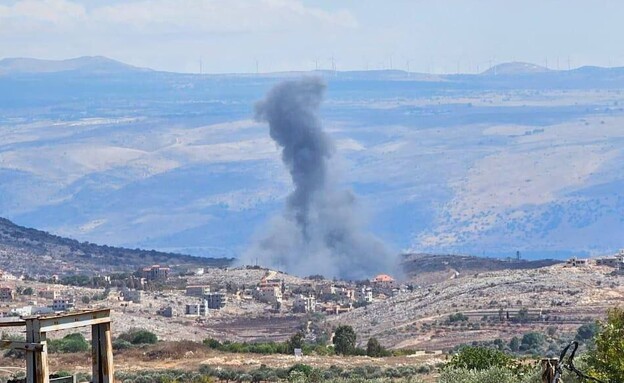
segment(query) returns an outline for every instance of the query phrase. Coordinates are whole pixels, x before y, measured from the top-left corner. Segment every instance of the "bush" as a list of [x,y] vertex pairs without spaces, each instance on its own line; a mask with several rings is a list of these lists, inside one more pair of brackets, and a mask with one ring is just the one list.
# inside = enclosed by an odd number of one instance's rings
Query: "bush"
[[508,368],[496,366],[478,370],[477,369],[455,368],[443,370],[438,381],[440,383],[519,383],[518,377]]
[[385,348],[381,345],[377,339],[373,337],[374,338],[369,338],[368,343],[367,341],[366,355],[372,357],[381,357],[389,355]]
[[543,345],[545,341],[545,337],[541,334],[536,332],[530,332],[523,335],[521,342],[521,349],[526,350],[531,350],[535,351],[539,349]]
[[133,344],[123,339],[116,338],[112,343],[113,349],[116,350],[124,350],[129,349],[133,347]]
[[449,316],[448,321],[450,323],[463,322],[468,321],[468,317],[462,313],[457,313]]
[[467,346],[460,349],[459,352],[454,355],[448,365],[451,369],[485,370],[493,367],[510,368],[513,364],[513,359],[505,353],[498,350],[482,347],[471,347]]
[[156,334],[144,329],[132,329],[127,332],[123,333],[119,335],[118,339],[124,340],[134,345],[147,344],[154,344],[158,342],[158,338]]
[[65,353],[84,352],[90,350],[90,344],[86,340],[82,334],[77,333],[73,333],[65,336],[64,338],[56,340],[48,340],[48,349],[50,353]]

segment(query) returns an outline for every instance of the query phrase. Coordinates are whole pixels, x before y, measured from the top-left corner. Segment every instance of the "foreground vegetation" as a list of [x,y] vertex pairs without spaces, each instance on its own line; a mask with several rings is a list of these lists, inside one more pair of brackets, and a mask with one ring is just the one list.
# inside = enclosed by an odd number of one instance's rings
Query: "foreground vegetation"
[[[541,372],[537,359],[510,353],[506,347],[501,347],[500,342],[493,342],[488,345],[467,345],[457,349],[446,363],[384,368],[373,366],[346,368],[335,366],[319,368],[304,364],[296,364],[288,368],[274,368],[263,365],[255,369],[235,369],[203,365],[197,370],[120,371],[116,372],[116,380],[128,383],[236,382],[282,382],[305,383],[330,382],[421,382],[425,376],[430,382],[432,375],[441,383],[541,383]],[[605,382],[615,383],[624,382],[624,309],[615,308],[609,311],[606,321],[592,325],[581,326],[574,337],[578,340],[586,340],[584,350],[575,360],[576,366],[589,375]],[[179,347],[187,350],[191,345],[228,352],[236,352],[270,354],[274,353],[291,354],[296,349],[303,349],[310,353],[318,352],[345,355],[367,354],[372,357],[390,355],[374,338],[369,339],[366,350],[355,347],[356,335],[350,326],[341,326],[336,329],[332,347],[306,344],[303,333],[297,333],[285,343],[272,342],[257,344],[222,342],[207,338],[202,344],[187,342]],[[117,352],[127,349],[142,347],[159,342],[154,334],[142,329],[133,329],[120,335],[113,341]],[[48,341],[51,353],[84,352],[90,348],[87,341],[81,334],[70,334],[61,339]],[[159,358],[179,356],[181,350],[157,351],[147,348],[143,355],[155,355]],[[526,345],[529,349],[542,334],[530,334],[519,341],[520,345]],[[583,381],[569,371],[565,371],[563,379],[566,383],[577,383]],[[12,354],[5,356],[24,357]]]

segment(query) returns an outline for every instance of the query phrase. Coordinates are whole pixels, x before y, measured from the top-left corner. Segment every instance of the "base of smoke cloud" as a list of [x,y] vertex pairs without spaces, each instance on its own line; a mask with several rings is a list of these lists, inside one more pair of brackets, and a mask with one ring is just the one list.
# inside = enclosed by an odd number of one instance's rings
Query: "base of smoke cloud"
[[366,279],[380,273],[400,274],[397,256],[390,252],[381,240],[366,231],[362,226],[365,220],[358,212],[353,194],[347,191],[337,192],[326,191],[318,195],[311,210],[315,214],[308,217],[310,221],[305,236],[300,229],[293,214],[287,211],[282,215],[274,217],[263,230],[258,233],[257,239],[239,260],[240,265],[253,264],[284,271],[301,276],[320,274],[328,278],[338,278],[352,280]]
[[323,129],[319,116],[319,109],[326,86],[320,78],[304,78],[299,80],[281,82],[270,90],[265,98],[256,104],[256,119],[269,123],[269,134],[282,150],[282,160],[291,177],[294,189],[288,198],[283,215],[274,219],[262,236],[243,257],[243,262],[260,264],[304,276],[313,274],[350,279],[366,278],[381,272],[387,273],[395,270],[395,259],[381,241],[366,231],[363,224],[364,220],[356,208],[356,199],[352,192],[338,189],[333,176],[336,167],[334,142]]

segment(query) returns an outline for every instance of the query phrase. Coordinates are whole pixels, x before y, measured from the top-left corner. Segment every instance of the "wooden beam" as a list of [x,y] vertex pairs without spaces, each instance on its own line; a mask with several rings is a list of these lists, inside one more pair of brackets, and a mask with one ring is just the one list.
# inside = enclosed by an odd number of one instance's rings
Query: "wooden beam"
[[25,351],[29,352],[36,351],[43,351],[43,344],[39,343],[31,343],[22,341],[18,341],[0,340],[0,349],[11,349]]
[[70,329],[78,327],[91,326],[104,323],[108,323],[111,321],[110,314],[110,309],[102,309],[104,310],[99,310],[66,314],[55,316],[49,316],[39,317],[40,325],[40,331],[45,332]]
[[4,320],[0,320],[0,328],[5,327],[22,327],[26,325],[26,323],[24,320],[18,319],[20,320],[7,320],[9,321]]

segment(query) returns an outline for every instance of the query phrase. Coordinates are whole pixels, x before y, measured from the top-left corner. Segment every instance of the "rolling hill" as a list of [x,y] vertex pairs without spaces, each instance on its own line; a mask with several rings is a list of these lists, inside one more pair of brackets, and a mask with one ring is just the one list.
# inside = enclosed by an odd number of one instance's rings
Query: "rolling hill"
[[61,237],[37,230],[16,225],[8,220],[0,218],[0,264],[3,270],[16,274],[27,274],[31,276],[49,276],[53,274],[104,274],[112,272],[134,272],[140,267],[155,264],[162,264],[171,266],[179,270],[195,267],[213,267],[226,266],[231,263],[231,259],[202,258],[179,254],[167,253],[152,250],[128,249],[116,247],[102,246]]
[[7,58],[0,61],[0,75],[49,73],[66,72],[78,72],[84,74],[104,74],[151,71],[149,69],[136,67],[102,56],[86,56],[77,58],[64,60],[46,60],[30,58]]

